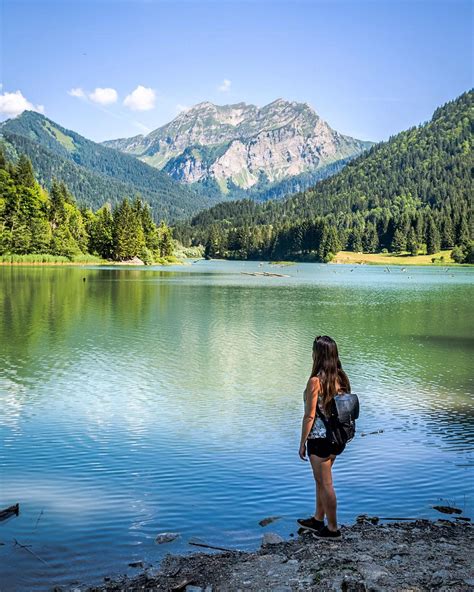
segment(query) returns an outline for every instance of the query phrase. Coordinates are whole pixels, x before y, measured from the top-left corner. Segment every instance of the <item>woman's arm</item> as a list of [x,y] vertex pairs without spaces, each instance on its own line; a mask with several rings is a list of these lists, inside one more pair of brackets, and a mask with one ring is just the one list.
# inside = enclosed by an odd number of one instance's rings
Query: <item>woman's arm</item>
[[302,422],[302,427],[300,445],[300,450],[305,444],[308,436],[311,430],[316,414],[316,409],[317,401],[320,390],[320,382],[318,377],[311,377],[308,382],[306,388],[306,393],[305,410]]

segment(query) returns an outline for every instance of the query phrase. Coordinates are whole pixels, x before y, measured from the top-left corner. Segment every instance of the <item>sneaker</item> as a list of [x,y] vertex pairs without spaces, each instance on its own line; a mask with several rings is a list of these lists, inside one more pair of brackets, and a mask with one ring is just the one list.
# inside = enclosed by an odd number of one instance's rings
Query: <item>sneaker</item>
[[328,539],[340,539],[342,535],[341,534],[340,530],[334,531],[329,530],[327,526],[324,526],[324,527],[317,531],[316,534],[319,538]]
[[307,519],[297,519],[298,524],[302,527],[308,530],[318,533],[324,526],[324,521],[320,521],[315,519],[313,515],[312,517],[311,517]]

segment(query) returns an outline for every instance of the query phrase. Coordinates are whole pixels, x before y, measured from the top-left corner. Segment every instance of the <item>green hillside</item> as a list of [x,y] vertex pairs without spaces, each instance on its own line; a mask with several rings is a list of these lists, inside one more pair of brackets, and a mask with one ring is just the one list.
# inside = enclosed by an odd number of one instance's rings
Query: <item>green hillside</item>
[[76,197],[79,203],[95,208],[108,201],[115,205],[125,197],[133,197],[138,193],[149,203],[156,219],[176,220],[193,214],[217,201],[207,197],[203,192],[199,194],[191,189],[172,180],[165,174],[133,157],[89,140],[74,132],[64,128],[40,114],[30,111],[26,111],[18,117],[8,120],[0,125],[0,135],[5,145],[5,151],[12,158],[17,158],[21,154],[26,154],[31,160],[40,183],[50,189],[53,177],[64,181]]
[[421,251],[432,252],[462,244],[465,248],[471,238],[472,219],[471,202],[473,191],[472,167],[473,119],[474,91],[469,91],[435,111],[431,121],[403,132],[373,147],[365,154],[352,161],[339,173],[318,183],[315,187],[281,201],[259,204],[246,200],[219,204],[199,214],[188,223],[177,226],[178,236],[185,242],[208,244],[208,252],[217,256],[245,258],[312,258],[326,260],[340,249],[370,252],[386,249],[390,252],[409,251],[415,253]]

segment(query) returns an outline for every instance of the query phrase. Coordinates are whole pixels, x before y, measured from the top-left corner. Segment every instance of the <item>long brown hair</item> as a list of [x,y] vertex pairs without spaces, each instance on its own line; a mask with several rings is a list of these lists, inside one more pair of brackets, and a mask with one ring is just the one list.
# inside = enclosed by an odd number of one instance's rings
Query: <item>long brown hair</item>
[[311,377],[319,377],[322,389],[321,396],[323,409],[325,414],[329,415],[333,398],[337,394],[336,383],[336,379],[339,383],[342,392],[351,393],[350,381],[343,369],[340,361],[336,342],[330,336],[317,336],[313,343],[314,360],[311,373]]

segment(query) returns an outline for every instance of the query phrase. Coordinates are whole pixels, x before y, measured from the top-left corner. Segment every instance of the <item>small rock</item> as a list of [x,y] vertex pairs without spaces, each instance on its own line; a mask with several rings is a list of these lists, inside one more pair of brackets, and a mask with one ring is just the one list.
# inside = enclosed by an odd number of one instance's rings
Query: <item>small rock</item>
[[185,589],[185,592],[203,592],[203,588],[199,586],[189,585],[187,585]]
[[136,562],[131,562],[128,564],[130,567],[141,568],[144,566],[143,561],[134,561]]
[[281,519],[281,516],[270,516],[259,521],[259,525],[263,527],[279,519]]
[[284,542],[284,539],[279,535],[275,533],[268,532],[263,536],[262,541],[262,546],[276,544]]
[[362,580],[358,580],[351,576],[345,575],[341,583],[341,592],[366,592],[367,589],[364,582]]
[[172,533],[168,532],[170,533],[159,533],[155,539],[155,543],[160,544],[171,542],[173,541],[180,536],[179,533]]
[[355,560],[358,561],[365,562],[369,562],[373,561],[373,557],[367,554],[361,554],[355,556]]

